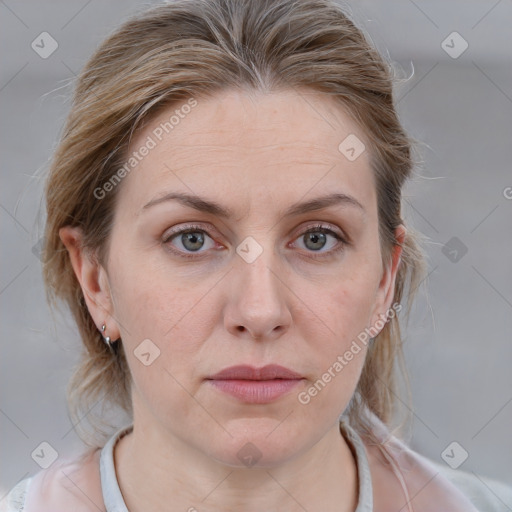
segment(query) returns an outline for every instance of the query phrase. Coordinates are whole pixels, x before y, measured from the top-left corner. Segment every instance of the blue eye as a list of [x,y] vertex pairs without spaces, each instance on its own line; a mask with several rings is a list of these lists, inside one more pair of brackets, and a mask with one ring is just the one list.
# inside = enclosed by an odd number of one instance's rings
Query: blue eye
[[[210,249],[214,249],[216,245],[215,241],[211,238],[203,227],[198,225],[191,225],[179,230],[173,231],[163,237],[162,243],[168,246],[169,250],[181,257],[190,259],[199,257]],[[344,248],[348,243],[342,236],[333,230],[321,225],[317,225],[308,229],[294,240],[303,240],[303,245],[302,249],[309,253],[307,257],[319,258],[331,256]]]
[[[342,250],[347,243],[343,237],[334,231],[321,225],[317,225],[308,229],[299,236],[296,240],[302,240],[307,252],[316,253],[321,257],[338,252],[340,250]],[[329,238],[333,239],[329,244]],[[321,250],[328,246],[327,250]],[[315,253],[312,257],[318,257]]]
[[188,231],[186,232],[182,232],[179,239],[184,247],[188,250],[193,251],[197,251],[203,247],[205,240],[205,234],[202,232],[196,231],[198,232],[192,232]]
[[[195,256],[189,253],[197,253],[206,252],[199,250],[204,248],[209,249],[215,246],[213,239],[208,235],[206,231],[199,226],[189,226],[186,228],[172,233],[168,236],[165,236],[162,242],[171,246],[170,241],[175,240],[182,246],[171,250],[185,257],[193,258]],[[209,245],[204,242],[208,238],[211,242]]]

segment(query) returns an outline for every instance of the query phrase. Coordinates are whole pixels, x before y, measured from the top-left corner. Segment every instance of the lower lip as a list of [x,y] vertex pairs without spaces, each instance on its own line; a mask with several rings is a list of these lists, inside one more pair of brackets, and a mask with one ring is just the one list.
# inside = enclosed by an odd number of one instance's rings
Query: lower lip
[[275,379],[271,380],[263,380],[259,381],[253,380],[210,380],[209,382],[218,389],[239,399],[247,403],[261,404],[273,401],[289,392],[300,383],[303,379]]

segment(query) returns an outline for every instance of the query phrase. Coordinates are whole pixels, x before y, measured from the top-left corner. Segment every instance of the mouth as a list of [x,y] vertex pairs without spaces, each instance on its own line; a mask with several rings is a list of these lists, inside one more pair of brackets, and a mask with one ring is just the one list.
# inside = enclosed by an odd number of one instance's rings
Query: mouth
[[224,393],[228,394],[245,403],[261,404],[271,402],[288,393],[305,379],[299,373],[279,365],[268,365],[261,368],[256,368],[246,365],[240,365],[227,368],[206,379],[216,389]]

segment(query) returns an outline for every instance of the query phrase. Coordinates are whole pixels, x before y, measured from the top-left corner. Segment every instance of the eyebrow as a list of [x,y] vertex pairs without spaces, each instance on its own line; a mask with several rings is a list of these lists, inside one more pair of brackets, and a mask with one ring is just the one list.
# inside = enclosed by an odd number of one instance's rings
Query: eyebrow
[[[215,202],[198,196],[185,193],[172,192],[160,197],[153,199],[143,206],[142,210],[146,210],[155,205],[165,202],[175,200],[184,205],[200,211],[221,217],[226,219],[234,216],[234,212],[230,209],[222,206]],[[365,209],[361,203],[354,197],[343,193],[334,193],[303,202],[299,202],[292,205],[282,214],[283,218],[320,210],[330,207],[340,205],[356,207],[361,213],[365,214]]]

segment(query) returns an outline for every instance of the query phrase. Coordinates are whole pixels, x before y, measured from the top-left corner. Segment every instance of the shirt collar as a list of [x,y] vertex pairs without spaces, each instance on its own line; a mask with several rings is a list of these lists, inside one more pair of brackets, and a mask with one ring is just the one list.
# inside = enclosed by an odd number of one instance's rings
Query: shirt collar
[[[101,450],[100,461],[100,466],[101,484],[104,502],[107,512],[129,512],[127,508],[120,490],[115,470],[114,459],[114,446],[122,437],[133,430],[133,424],[120,428],[115,434],[113,434]],[[363,442],[359,435],[348,423],[344,418],[340,417],[339,423],[340,427],[340,431],[345,438],[352,449],[357,462],[358,484],[358,503],[355,512],[372,512],[373,508],[373,494],[371,476],[367,457]]]

